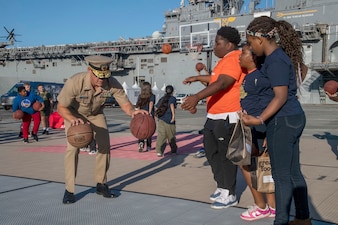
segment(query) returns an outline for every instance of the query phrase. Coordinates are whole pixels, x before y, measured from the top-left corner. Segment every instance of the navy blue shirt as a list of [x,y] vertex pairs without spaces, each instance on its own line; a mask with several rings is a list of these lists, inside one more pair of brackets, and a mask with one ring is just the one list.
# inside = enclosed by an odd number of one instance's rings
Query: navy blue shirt
[[263,75],[260,70],[255,70],[252,72],[247,74],[244,79],[242,84],[246,95],[245,97],[241,99],[241,105],[242,109],[246,111],[249,114],[255,116],[259,116],[266,107],[267,106],[265,101],[262,101],[262,96],[264,96],[265,92],[269,92],[271,88],[269,80],[264,76]]
[[33,114],[36,112],[32,107],[35,101],[40,101],[38,102],[43,103],[43,99],[35,93],[33,92],[27,92],[27,96],[24,97],[19,94],[15,98],[13,101],[12,110],[14,112],[19,109],[20,109],[24,112],[29,114]]
[[[175,104],[174,105],[175,110],[177,106],[176,99],[174,96],[171,96],[168,101],[168,104],[167,109],[164,115],[163,116],[158,118],[158,119],[162,120],[167,123],[170,124],[175,124],[175,120],[174,122],[171,122],[172,118],[172,113],[170,107],[171,104]],[[163,99],[163,96],[156,105],[156,108],[160,108],[159,107]]]
[[[149,102],[153,102],[153,106],[151,111],[151,115],[154,116],[154,107],[156,98],[154,94],[152,94],[149,100]],[[141,107],[140,109],[141,109],[145,110],[149,112],[149,103],[147,104],[146,105]],[[138,98],[138,102],[140,97],[140,95]]]
[[265,77],[267,77],[269,81],[271,86],[270,90],[266,91],[264,96],[262,96],[262,105],[268,105],[274,97],[274,93],[272,88],[278,86],[288,86],[288,93],[287,100],[281,108],[276,114],[277,117],[295,115],[304,113],[299,101],[298,100],[296,95],[297,93],[297,85],[295,71],[294,67],[291,60],[281,48],[278,48],[268,56],[266,58],[261,70]]

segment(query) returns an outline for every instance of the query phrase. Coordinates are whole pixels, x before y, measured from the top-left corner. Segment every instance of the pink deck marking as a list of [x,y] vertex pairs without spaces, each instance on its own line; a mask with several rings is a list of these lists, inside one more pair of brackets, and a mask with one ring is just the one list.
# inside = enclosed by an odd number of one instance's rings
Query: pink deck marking
[[[155,150],[156,142],[156,133],[153,137],[152,145],[152,149],[148,152],[138,153],[138,142],[136,138],[131,135],[120,137],[112,138],[110,139],[111,145],[111,158],[125,158],[143,160],[156,160],[160,159],[157,155]],[[202,135],[194,134],[177,134],[176,137],[178,148],[178,154],[186,154],[195,153],[198,149],[202,147],[202,142],[203,138]],[[22,149],[22,151],[36,152],[57,153],[64,153],[66,149],[65,143],[60,145],[47,146],[35,147],[27,147]],[[168,144],[165,150],[164,157],[170,157],[170,147]],[[80,154],[89,154],[86,152],[80,152]]]

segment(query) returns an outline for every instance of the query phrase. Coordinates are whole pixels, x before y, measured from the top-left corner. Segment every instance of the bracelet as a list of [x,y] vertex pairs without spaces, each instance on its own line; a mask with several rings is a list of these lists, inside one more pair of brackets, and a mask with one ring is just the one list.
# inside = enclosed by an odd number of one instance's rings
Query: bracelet
[[259,116],[255,117],[260,120],[262,125],[264,124],[264,120]]

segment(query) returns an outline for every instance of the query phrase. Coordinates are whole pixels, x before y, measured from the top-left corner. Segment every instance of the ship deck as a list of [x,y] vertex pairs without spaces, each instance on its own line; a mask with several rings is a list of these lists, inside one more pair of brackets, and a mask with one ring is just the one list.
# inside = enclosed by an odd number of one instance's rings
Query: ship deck
[[[209,197],[215,188],[210,169],[206,159],[192,157],[201,146],[203,136],[197,133],[202,127],[205,120],[205,106],[199,106],[197,115],[191,115],[177,108],[177,139],[179,154],[171,157],[167,146],[165,157],[158,158],[154,149],[140,154],[137,150],[137,141],[130,133],[128,128],[130,119],[124,115],[119,108],[107,108],[106,112],[111,138],[111,166],[108,173],[108,185],[118,198],[106,199],[95,194],[94,172],[95,156],[82,152],[80,154],[76,191],[76,203],[69,205],[62,204],[64,189],[64,179],[63,158],[66,145],[64,130],[52,130],[50,135],[39,135],[40,141],[24,144],[17,136],[20,123],[12,120],[10,112],[1,109],[0,134],[0,224],[6,225],[57,224],[151,224],[182,224],[243,225],[247,224],[258,225],[272,224],[273,219],[268,218],[252,222],[247,222],[240,219],[239,215],[247,206],[252,205],[252,197],[239,170],[238,170],[236,191],[240,201],[238,206],[220,210],[211,209]],[[301,159],[302,169],[308,185],[310,210],[314,225],[338,224],[338,176],[337,172],[338,164],[338,138],[336,106],[312,106],[304,106],[308,121],[301,140]],[[156,132],[153,139],[153,147],[155,146]],[[290,215],[294,215],[293,207]]]

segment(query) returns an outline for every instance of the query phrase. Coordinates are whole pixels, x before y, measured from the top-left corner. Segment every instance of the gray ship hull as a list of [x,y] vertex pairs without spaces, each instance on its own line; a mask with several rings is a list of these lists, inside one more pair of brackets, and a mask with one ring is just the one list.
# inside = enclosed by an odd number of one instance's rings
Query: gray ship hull
[[[210,71],[218,60],[212,52],[212,47],[216,32],[220,26],[229,25],[237,28],[242,36],[242,41],[245,42],[245,30],[250,21],[255,17],[265,15],[290,22],[299,33],[304,47],[304,56],[306,64],[309,68],[308,73],[300,89],[299,99],[302,104],[337,104],[326,97],[323,87],[325,82],[332,79],[337,81],[338,69],[338,19],[335,15],[338,8],[338,2],[333,0],[308,0],[284,1],[271,1],[271,8],[257,9],[254,0],[248,6],[244,6],[242,1],[189,1],[188,5],[181,4],[179,8],[165,13],[164,31],[155,33],[150,37],[106,42],[20,48],[0,48],[0,94],[5,93],[12,85],[20,80],[63,82],[75,73],[86,70],[85,55],[100,54],[106,55],[114,59],[111,69],[114,76],[128,87],[136,87],[145,80],[152,83],[155,89],[161,90],[164,86],[170,84],[174,86],[177,93],[195,93],[204,87],[198,83],[188,86],[182,84],[183,78],[196,74],[195,68],[196,62],[204,62]],[[173,48],[169,54],[164,54],[161,48],[166,42]]]

